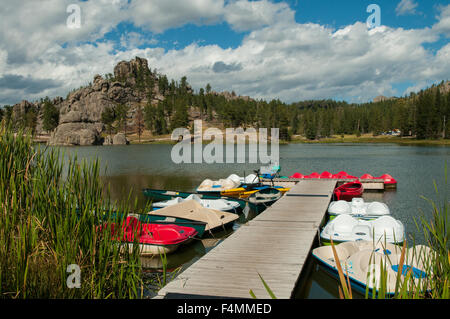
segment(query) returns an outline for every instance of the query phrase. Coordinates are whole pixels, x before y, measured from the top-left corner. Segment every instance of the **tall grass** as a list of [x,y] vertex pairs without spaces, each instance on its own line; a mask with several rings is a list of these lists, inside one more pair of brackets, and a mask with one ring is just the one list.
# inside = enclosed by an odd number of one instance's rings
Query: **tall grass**
[[[63,164],[58,150],[53,149],[45,150],[33,147],[31,134],[22,131],[14,134],[2,124],[0,128],[0,298],[137,298],[143,296],[143,282],[141,276],[139,255],[136,249],[131,253],[122,251],[110,232],[98,232],[97,227],[105,222],[104,211],[109,214],[110,203],[107,189],[99,180],[99,161],[79,164],[76,158],[71,158]],[[69,275],[66,268],[73,263],[81,268],[81,287],[69,289],[66,282]],[[128,210],[128,203],[121,203],[120,210],[126,213],[110,221],[121,223]],[[67,173],[63,175],[63,166],[67,167]]]

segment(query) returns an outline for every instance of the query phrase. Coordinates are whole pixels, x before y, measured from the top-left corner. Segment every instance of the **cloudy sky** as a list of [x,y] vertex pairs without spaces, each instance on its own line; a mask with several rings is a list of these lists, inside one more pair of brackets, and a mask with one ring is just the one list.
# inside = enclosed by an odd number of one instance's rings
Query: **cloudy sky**
[[[209,82],[215,91],[234,90],[237,94],[266,99],[278,98],[286,102],[329,98],[354,102],[366,102],[379,95],[400,96],[450,78],[450,5],[448,0],[431,1],[427,0],[289,0],[284,1],[266,0],[91,0],[87,1],[67,0],[16,1],[0,0],[0,105],[14,104],[24,99],[34,100],[47,96],[65,96],[72,89],[89,83],[95,74],[112,73],[117,62],[138,56],[147,58],[152,69],[176,79],[186,75],[190,84],[197,90]],[[369,4],[377,4],[380,9],[380,26],[368,28],[367,21],[374,11],[366,12]]]

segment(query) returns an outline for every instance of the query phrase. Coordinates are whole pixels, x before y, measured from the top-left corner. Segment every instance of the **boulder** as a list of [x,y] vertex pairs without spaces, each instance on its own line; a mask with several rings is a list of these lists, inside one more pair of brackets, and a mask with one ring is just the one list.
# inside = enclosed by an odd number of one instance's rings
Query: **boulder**
[[81,146],[96,145],[101,144],[101,140],[100,135],[98,129],[98,125],[91,123],[63,123],[58,126],[56,130],[52,133],[48,144],[51,145],[76,146]]
[[112,143],[113,141],[113,145],[128,145],[129,143],[129,142],[126,137],[124,133],[117,133],[113,138]]

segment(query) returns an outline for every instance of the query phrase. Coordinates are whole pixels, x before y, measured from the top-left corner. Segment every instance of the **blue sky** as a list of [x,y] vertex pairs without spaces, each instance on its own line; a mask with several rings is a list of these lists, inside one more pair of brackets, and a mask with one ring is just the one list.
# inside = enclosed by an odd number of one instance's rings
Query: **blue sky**
[[[352,102],[367,102],[379,95],[400,96],[450,78],[450,1],[402,0],[347,0],[343,1],[321,0],[260,0],[256,1],[240,0],[99,0],[95,1],[57,0],[25,1],[4,4],[0,13],[0,104],[14,104],[23,99],[35,100],[45,96],[64,96],[72,89],[90,82],[95,74],[111,73],[116,62],[140,56],[148,59],[150,67],[175,79],[187,76],[191,85],[197,90],[209,82],[216,91],[233,90],[239,94],[264,99],[278,98],[287,102],[309,99],[342,99]],[[366,21],[370,14],[366,10],[369,4],[377,4],[381,10],[381,26],[372,30],[367,29]],[[74,4],[80,8],[80,28],[69,28],[67,19],[73,13],[66,8]]]

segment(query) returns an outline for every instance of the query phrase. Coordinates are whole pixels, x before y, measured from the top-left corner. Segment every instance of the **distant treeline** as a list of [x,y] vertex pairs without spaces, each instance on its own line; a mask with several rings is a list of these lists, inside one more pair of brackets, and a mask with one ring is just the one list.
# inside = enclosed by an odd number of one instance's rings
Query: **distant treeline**
[[304,136],[309,139],[328,137],[334,135],[353,134],[357,136],[368,133],[374,136],[396,129],[400,130],[402,136],[414,136],[420,139],[450,138],[450,92],[442,93],[443,82],[417,93],[411,93],[408,97],[388,99],[375,103],[353,104],[331,100],[313,101],[306,101],[289,104],[284,103],[279,100],[266,101],[240,98],[235,96],[231,99],[219,94],[213,94],[209,85],[195,94],[186,92],[184,84],[172,83],[173,87],[169,90],[169,94],[165,100],[159,103],[157,107],[147,106],[144,113],[146,126],[157,134],[166,134],[176,127],[185,127],[189,124],[188,111],[188,106],[196,108],[200,113],[203,120],[210,122],[214,121],[220,123],[225,127],[241,127],[269,128],[276,127],[280,128],[280,137],[288,141],[294,134]]
[[[213,92],[210,84],[194,93],[184,76],[179,82],[172,80],[170,84],[165,74],[156,77],[139,77],[135,88],[147,93],[149,103],[140,107],[134,114],[135,127],[140,135],[145,128],[157,135],[169,134],[173,129],[180,127],[190,127],[192,118],[192,112],[196,112],[198,117],[205,121],[226,127],[280,128],[280,139],[290,140],[293,135],[302,135],[309,139],[325,138],[335,135],[354,134],[358,136],[369,133],[375,136],[394,129],[399,129],[402,136],[413,136],[419,139],[450,138],[450,93],[443,90],[445,82],[402,98],[394,98],[372,103],[352,104],[343,101],[325,100],[306,101],[287,104],[277,100],[268,101],[239,97],[233,92],[229,95]],[[120,130],[126,131],[130,121],[128,105],[118,104],[116,108],[106,110],[102,118],[109,132]],[[49,98],[40,101],[43,108],[43,126],[45,130],[51,130],[57,126],[58,115]],[[23,120],[12,124],[33,128],[36,124],[36,113],[22,115]],[[3,116],[7,121],[11,119],[12,107],[8,106],[0,110],[0,120]],[[153,104],[156,85],[165,99],[156,105]]]

